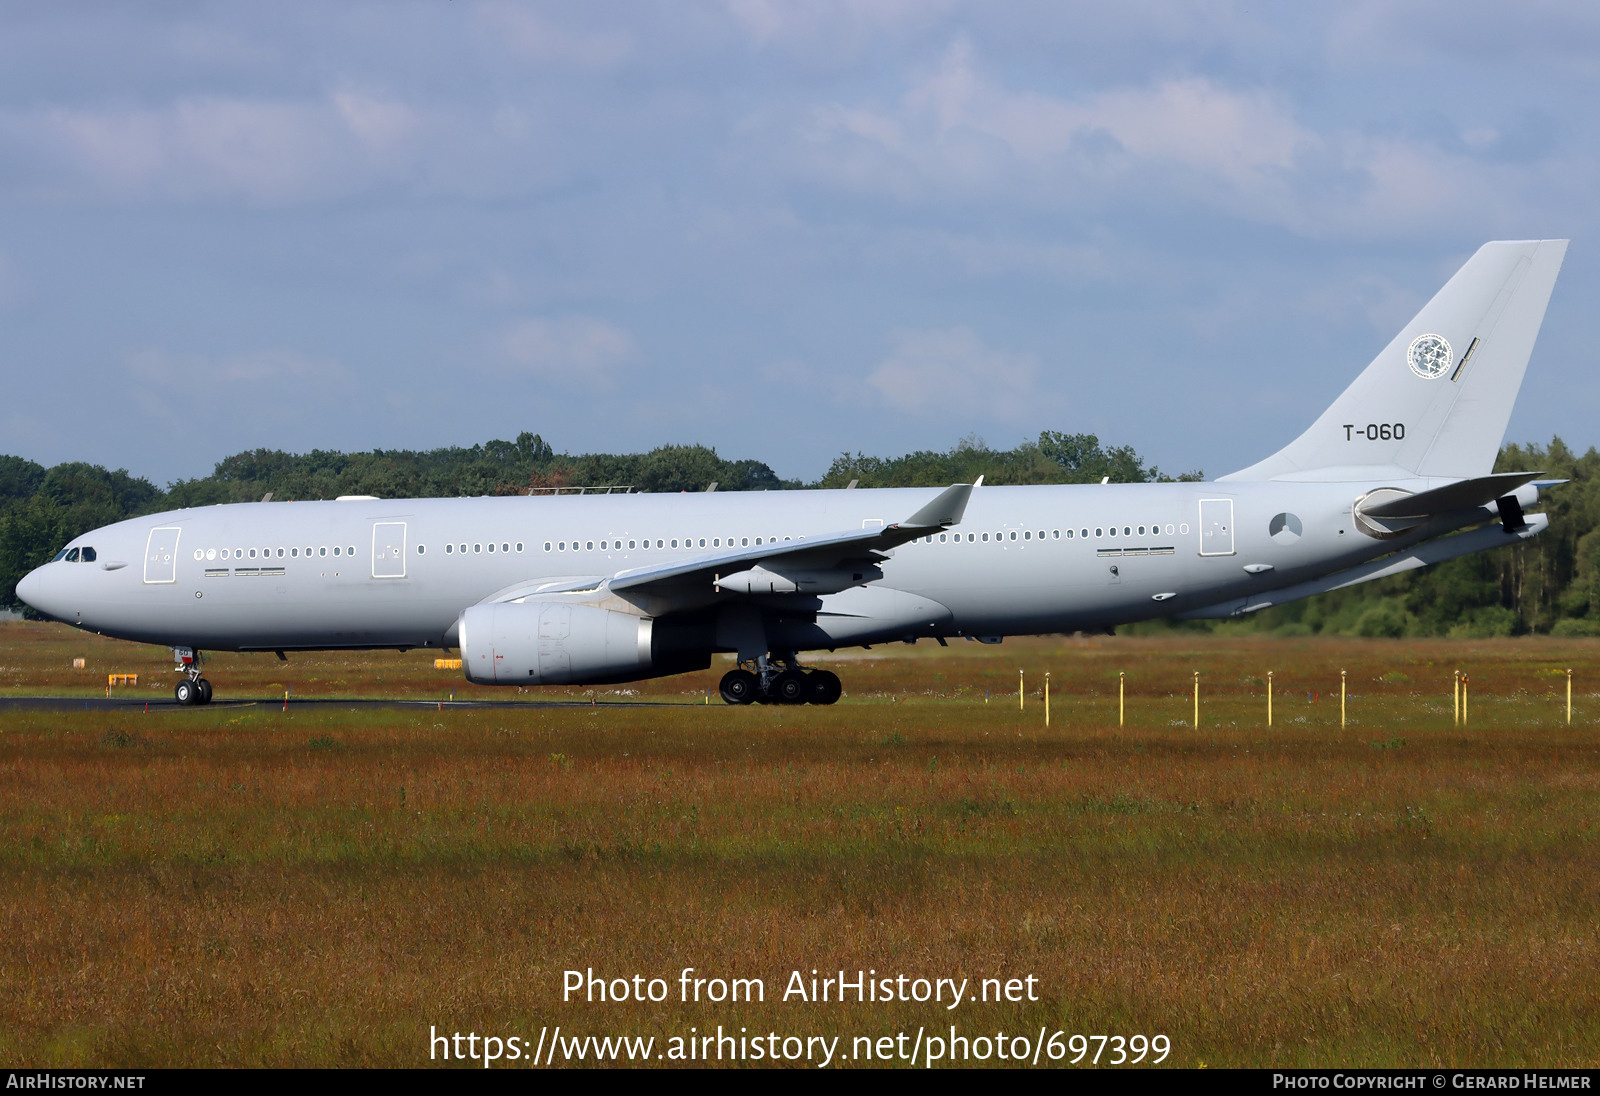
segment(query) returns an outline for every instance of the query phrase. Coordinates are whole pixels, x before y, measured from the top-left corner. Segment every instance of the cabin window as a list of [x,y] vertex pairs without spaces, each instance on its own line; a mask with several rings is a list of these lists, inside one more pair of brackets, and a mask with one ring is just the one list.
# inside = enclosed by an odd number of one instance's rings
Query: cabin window
[[636,546],[636,540],[629,539],[628,546],[630,550],[634,549]]
[[749,539],[750,538],[746,537],[741,539],[741,546],[749,546]]
[[1096,527],[1094,534],[1097,539],[1103,536],[1103,527]]
[[481,553],[481,544],[477,543],[474,543],[473,550],[475,554]]
[[524,550],[523,542],[516,542],[516,552],[521,554]]
[[[1066,532],[1067,539],[1073,539],[1074,535],[1074,531],[1072,529],[1068,529]],[[1059,530],[1056,534],[1057,539],[1059,539]]]
[[1017,534],[1015,531],[1011,531],[1009,539],[1013,541],[1017,540]]
[[1128,536],[1132,535],[1131,527],[1126,527],[1126,525],[1123,529],[1123,535]]
[[544,551],[549,553],[552,549],[552,545],[551,542],[544,542]]
[[326,546],[322,546],[319,550],[319,555],[323,557],[327,557],[328,550]]
[[339,546],[334,546],[333,551],[333,556],[337,557],[341,555],[341,550]]
[[280,546],[277,550],[277,556],[282,559],[285,555],[285,549]]
[[510,548],[509,544],[502,542],[501,549],[502,553],[509,552]]
[[[298,547],[291,547],[290,552],[290,556],[296,558],[298,557],[299,551]],[[447,548],[448,551],[448,545]]]
[[706,538],[699,538],[699,547],[703,548],[706,547]]
[[489,542],[488,547],[489,553],[494,554],[496,550],[496,546],[491,542]]
[[590,541],[586,543],[586,550],[590,551],[594,551],[594,542]]
[[1146,534],[1146,529],[1144,525],[1140,525],[1137,530],[1138,534],[1142,536]]
[[981,536],[983,542],[989,542],[989,534],[985,531]]
[[1189,531],[1189,527],[1187,523],[1182,523],[1179,527],[1179,532],[1186,535]]
[[417,553],[421,555],[425,554],[425,547],[421,544],[417,544]]
[[566,551],[566,542],[562,541],[558,542],[557,549],[559,551]]
[[675,538],[671,540],[671,547],[675,549],[679,547],[678,540]]
[[1166,527],[1166,531],[1169,535],[1173,533],[1175,528],[1169,523]]

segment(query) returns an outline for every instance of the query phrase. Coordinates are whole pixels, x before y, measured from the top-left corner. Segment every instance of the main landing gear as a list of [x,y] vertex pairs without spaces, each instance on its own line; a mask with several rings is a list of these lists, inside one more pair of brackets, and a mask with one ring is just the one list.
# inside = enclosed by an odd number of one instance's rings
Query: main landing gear
[[174,696],[177,703],[185,706],[210,704],[213,694],[212,686],[202,675],[204,657],[202,652],[189,648],[174,648],[175,670],[185,676],[175,685]]
[[720,695],[727,704],[738,705],[753,703],[798,704],[808,703],[826,705],[835,703],[842,694],[842,684],[837,674],[824,670],[806,670],[798,666],[792,656],[781,659],[762,657],[728,672],[720,682]]

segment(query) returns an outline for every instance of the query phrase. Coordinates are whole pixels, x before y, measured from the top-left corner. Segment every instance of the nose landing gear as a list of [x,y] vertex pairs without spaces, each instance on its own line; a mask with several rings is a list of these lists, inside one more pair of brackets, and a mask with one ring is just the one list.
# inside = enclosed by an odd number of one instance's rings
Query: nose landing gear
[[185,706],[210,704],[213,694],[212,686],[202,675],[204,653],[191,648],[174,648],[175,670],[185,676],[175,685],[174,696],[177,703]]
[[764,657],[754,660],[748,668],[742,665],[724,675],[720,684],[720,694],[726,703],[736,705],[753,703],[796,704],[807,703],[825,705],[836,703],[842,694],[842,684],[837,674],[824,670],[806,670],[798,665],[791,653],[783,657]]

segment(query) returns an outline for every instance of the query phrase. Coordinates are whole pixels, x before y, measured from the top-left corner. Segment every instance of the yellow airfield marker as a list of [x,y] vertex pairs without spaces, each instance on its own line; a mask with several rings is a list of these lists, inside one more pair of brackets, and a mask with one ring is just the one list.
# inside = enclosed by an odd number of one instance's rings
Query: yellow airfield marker
[[1269,671],[1267,675],[1267,725],[1270,729],[1273,723],[1273,672]]
[[1024,671],[1019,668],[1019,711],[1025,710],[1024,675]]
[[1047,670],[1045,674],[1044,695],[1044,723],[1047,728],[1050,724],[1050,674]]
[[1125,672],[1119,672],[1119,727],[1125,726]]
[[1347,672],[1341,668],[1341,728],[1343,729],[1346,724],[1346,684]]
[[1193,720],[1193,725],[1196,730],[1199,726],[1199,695],[1200,675],[1199,671],[1195,671],[1193,677],[1193,707],[1194,711]]
[[1573,671],[1569,668],[1566,672],[1566,721],[1570,726],[1572,719],[1572,675]]

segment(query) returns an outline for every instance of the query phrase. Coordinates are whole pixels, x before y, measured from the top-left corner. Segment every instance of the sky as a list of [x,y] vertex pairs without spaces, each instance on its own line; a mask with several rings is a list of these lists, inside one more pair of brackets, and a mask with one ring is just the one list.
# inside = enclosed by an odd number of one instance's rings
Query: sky
[[1300,433],[1483,241],[1508,238],[1573,239],[1506,440],[1600,444],[1596,292],[1600,287],[1600,7],[1576,3],[1389,0],[1337,4],[686,0],[599,4],[346,0],[340,3],[6,4],[0,21],[0,453],[126,468],[164,487],[245,449],[427,449],[537,433],[561,452],[633,452],[693,442],[812,481],[843,451],[892,456],[976,438],[1005,449],[1052,429],[1131,446],[1164,471],[1220,475],[1255,462]]

